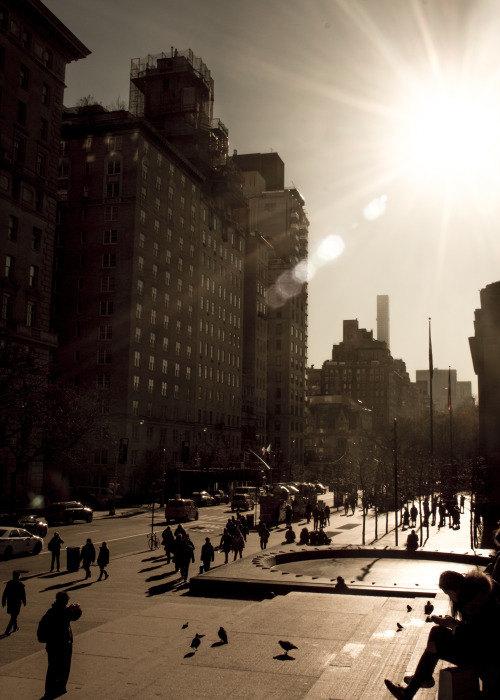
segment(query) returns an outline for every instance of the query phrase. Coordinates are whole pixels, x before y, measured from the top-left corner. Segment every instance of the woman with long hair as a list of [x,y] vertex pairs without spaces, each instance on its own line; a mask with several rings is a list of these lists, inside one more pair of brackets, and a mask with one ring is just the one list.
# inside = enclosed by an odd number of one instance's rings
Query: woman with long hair
[[386,679],[385,684],[392,696],[400,700],[411,700],[420,688],[434,687],[433,673],[439,659],[450,662],[462,669],[470,668],[481,678],[485,679],[498,664],[500,611],[493,592],[492,578],[483,572],[473,571],[466,574],[447,570],[442,573],[439,580],[439,586],[450,598],[451,614],[442,617],[432,616],[431,621],[435,623],[430,631],[426,648],[419,661],[414,675],[404,677],[408,687],[397,685]]

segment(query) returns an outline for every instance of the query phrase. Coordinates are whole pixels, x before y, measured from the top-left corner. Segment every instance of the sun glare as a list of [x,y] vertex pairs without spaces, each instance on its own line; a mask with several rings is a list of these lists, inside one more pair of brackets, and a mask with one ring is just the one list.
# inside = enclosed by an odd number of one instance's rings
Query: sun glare
[[470,89],[451,87],[447,89],[442,88],[438,90],[420,91],[405,108],[404,127],[401,134],[402,145],[408,167],[417,170],[419,177],[452,176],[454,180],[472,180],[478,185],[478,179],[485,175],[492,163],[493,154],[497,158],[499,147],[499,127],[495,111]]

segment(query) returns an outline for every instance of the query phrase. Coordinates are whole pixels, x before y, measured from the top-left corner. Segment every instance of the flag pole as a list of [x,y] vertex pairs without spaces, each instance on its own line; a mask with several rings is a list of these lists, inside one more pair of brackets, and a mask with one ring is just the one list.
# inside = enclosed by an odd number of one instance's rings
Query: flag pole
[[454,462],[453,461],[453,441],[452,436],[453,438],[452,431],[452,411],[451,388],[451,368],[449,365],[448,380],[448,400],[449,422],[449,429],[450,451],[450,463]]
[[428,320],[429,334],[429,386],[430,408],[430,452],[431,460],[433,459],[434,451],[433,426],[433,358],[432,351],[431,328],[431,320],[430,316]]

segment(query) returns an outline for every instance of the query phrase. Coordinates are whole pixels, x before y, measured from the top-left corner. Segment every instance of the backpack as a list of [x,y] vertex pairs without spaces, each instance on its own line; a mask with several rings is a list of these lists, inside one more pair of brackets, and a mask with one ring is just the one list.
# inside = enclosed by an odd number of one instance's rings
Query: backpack
[[49,635],[49,611],[43,615],[39,622],[37,630],[37,638],[40,643],[47,643]]

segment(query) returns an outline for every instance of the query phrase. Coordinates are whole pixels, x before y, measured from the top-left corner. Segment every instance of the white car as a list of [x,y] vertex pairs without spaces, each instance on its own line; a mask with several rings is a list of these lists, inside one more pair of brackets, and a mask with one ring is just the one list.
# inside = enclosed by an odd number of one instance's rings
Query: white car
[[43,550],[43,539],[30,533],[26,529],[11,527],[0,527],[0,555],[7,559],[17,555],[28,554],[38,555]]

